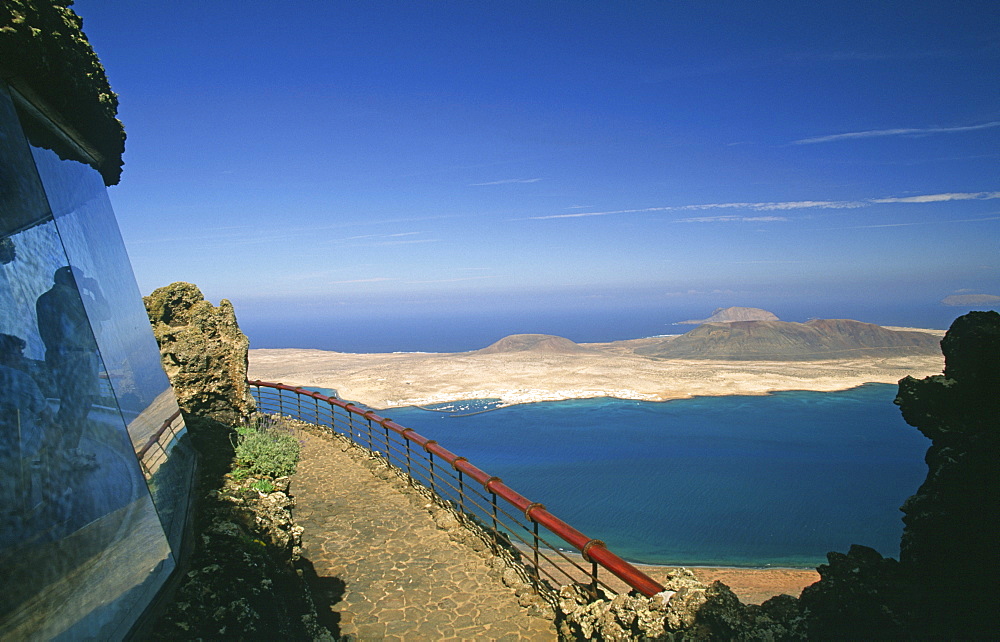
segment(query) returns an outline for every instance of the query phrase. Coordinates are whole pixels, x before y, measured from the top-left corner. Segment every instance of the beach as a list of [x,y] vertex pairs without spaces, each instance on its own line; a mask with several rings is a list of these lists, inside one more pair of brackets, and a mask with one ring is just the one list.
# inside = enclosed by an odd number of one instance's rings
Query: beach
[[831,391],[850,389],[867,383],[896,383],[905,376],[923,377],[942,372],[943,356],[864,357],[808,361],[733,361],[702,359],[659,359],[635,354],[651,338],[607,343],[579,344],[584,350],[564,353],[539,351],[499,352],[353,354],[309,349],[255,349],[249,353],[249,378],[301,386],[336,389],[339,397],[377,409],[475,399],[499,399],[505,405],[559,400],[604,397],[648,401],[662,401],[700,396],[760,395],[782,390]]

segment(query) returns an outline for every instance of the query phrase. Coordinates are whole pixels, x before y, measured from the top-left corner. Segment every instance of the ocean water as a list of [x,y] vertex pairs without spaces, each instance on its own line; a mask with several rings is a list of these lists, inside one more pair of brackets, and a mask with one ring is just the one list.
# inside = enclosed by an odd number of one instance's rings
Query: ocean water
[[398,407],[382,414],[433,439],[487,471],[591,537],[602,539],[618,554],[632,561],[664,564],[811,567],[824,562],[827,551],[847,551],[851,544],[863,544],[897,558],[902,527],[899,505],[918,488],[927,471],[922,459],[930,441],[903,421],[893,401],[896,385],[873,384],[840,393],[782,392],[767,396],[708,397],[653,403],[602,398],[520,405],[468,416],[460,415],[490,406],[487,401],[436,405],[437,411]]
[[[291,306],[274,313],[265,313],[250,306],[236,306],[240,325],[250,340],[252,348],[306,348],[357,353],[406,352],[461,352],[483,348],[511,334],[524,333],[554,334],[579,343],[601,342],[687,332],[694,326],[677,324],[683,320],[705,318],[715,309],[711,304],[687,305],[540,310],[514,307],[510,308],[454,311],[446,308],[403,313],[377,309],[368,314],[304,313]],[[847,318],[883,325],[946,329],[955,318],[968,310],[937,305],[881,306],[834,303],[825,305],[779,306],[761,304],[786,321],[804,322],[811,318]]]

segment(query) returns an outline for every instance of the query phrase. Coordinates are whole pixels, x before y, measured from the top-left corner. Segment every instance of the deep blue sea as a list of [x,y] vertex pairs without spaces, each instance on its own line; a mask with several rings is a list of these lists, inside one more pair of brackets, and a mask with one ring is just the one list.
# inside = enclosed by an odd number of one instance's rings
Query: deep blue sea
[[767,396],[708,397],[664,402],[637,402],[604,398],[520,405],[469,416],[455,416],[484,407],[483,401],[440,405],[441,413],[406,407],[381,413],[433,439],[487,471],[591,537],[602,539],[619,555],[633,561],[664,564],[811,567],[824,562],[827,551],[846,552],[852,543],[863,544],[897,558],[902,525],[899,505],[918,488],[927,471],[922,459],[930,442],[902,420],[893,401],[896,385],[873,384],[840,393],[782,392]]
[[[305,348],[358,353],[399,352],[461,352],[483,348],[511,334],[524,333],[554,334],[579,343],[601,342],[687,332],[693,325],[677,325],[682,320],[705,318],[713,312],[713,306],[703,305],[663,306],[536,310],[512,306],[508,308],[456,311],[445,308],[407,313],[374,308],[367,314],[306,311],[289,306],[267,314],[250,306],[237,308],[241,328],[249,337],[252,348]],[[811,318],[846,318],[883,325],[947,329],[953,320],[968,310],[937,305],[886,306],[832,303],[826,305],[764,306],[786,321],[804,322]]]
[[[598,399],[520,405],[466,417],[411,408],[386,411],[392,419],[442,443],[589,535],[604,540],[621,556],[644,563],[811,567],[824,562],[827,551],[847,551],[851,544],[863,544],[896,558],[902,529],[900,504],[917,489],[927,473],[923,458],[929,443],[916,429],[905,424],[893,402],[897,386],[875,384],[839,393],[787,392],[757,397],[709,397],[656,403]],[[295,347],[351,352],[456,352],[479,349],[513,333],[551,333],[583,343],[682,333],[693,327],[674,322],[708,316],[713,308],[702,303],[669,308],[612,306],[581,313],[567,309],[541,312],[515,307],[458,314],[448,310],[357,316],[304,315],[240,316],[252,348]],[[784,306],[761,304],[789,322],[811,318],[851,318],[884,325],[945,328],[965,310],[922,304],[885,306],[878,303]],[[480,408],[482,402],[462,402],[467,411]]]

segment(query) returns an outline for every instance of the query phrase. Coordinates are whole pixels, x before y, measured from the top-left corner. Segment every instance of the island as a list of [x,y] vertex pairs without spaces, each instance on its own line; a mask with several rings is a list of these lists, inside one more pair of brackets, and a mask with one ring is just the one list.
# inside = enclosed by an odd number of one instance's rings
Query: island
[[483,349],[458,353],[397,353],[357,354],[308,349],[252,349],[249,354],[249,378],[300,386],[335,389],[339,397],[376,409],[433,404],[470,399],[498,399],[504,405],[533,402],[602,397],[649,401],[662,401],[700,396],[759,395],[788,390],[827,391],[845,390],[868,383],[893,383],[906,376],[923,377],[941,372],[944,362],[939,345],[944,330],[885,327],[849,320],[816,320],[803,323],[762,320],[704,323],[687,334],[598,343],[577,343],[562,337],[537,334],[511,335]]

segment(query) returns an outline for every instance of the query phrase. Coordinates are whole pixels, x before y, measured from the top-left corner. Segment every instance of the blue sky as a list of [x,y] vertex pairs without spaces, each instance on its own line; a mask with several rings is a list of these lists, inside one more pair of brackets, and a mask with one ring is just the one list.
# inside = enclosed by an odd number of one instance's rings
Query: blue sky
[[[830,317],[843,301],[942,309],[945,296],[1000,295],[1000,5],[995,2],[826,3],[786,2],[410,2],[77,0],[75,7],[118,95],[128,136],[123,181],[109,190],[142,292],[178,280],[195,282],[210,299],[231,298],[242,320],[296,314],[386,315],[526,308],[585,313],[594,306],[661,308],[743,305],[799,310],[805,300]],[[888,313],[874,322],[907,322]]]

